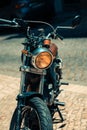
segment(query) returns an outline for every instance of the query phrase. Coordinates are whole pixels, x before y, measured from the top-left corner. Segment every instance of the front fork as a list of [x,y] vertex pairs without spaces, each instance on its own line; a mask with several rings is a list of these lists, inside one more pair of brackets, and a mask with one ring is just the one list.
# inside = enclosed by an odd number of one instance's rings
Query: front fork
[[20,93],[17,97],[17,102],[18,102],[16,110],[17,110],[17,114],[16,117],[17,115],[16,120],[16,125],[15,128],[16,126],[15,130],[20,130],[21,122],[22,116],[21,118],[22,109],[24,105],[23,106],[24,102],[23,104],[23,98],[21,94]]
[[18,102],[16,110],[17,110],[16,113],[17,111],[16,116],[16,123],[15,130],[20,130],[21,129],[20,126],[21,128],[22,115],[22,111],[23,107],[24,107],[28,104],[26,104],[30,99],[34,97],[38,97],[42,99],[43,101],[43,99],[42,95],[36,92],[26,92],[28,93],[24,92],[26,93],[20,94],[17,96],[17,102]]
[[28,100],[32,97],[36,97],[34,96],[39,97],[42,99],[43,99],[42,94],[43,96],[43,90],[44,86],[43,88],[44,84],[44,75],[46,74],[45,70],[43,74],[41,77],[39,88],[39,91],[37,92],[32,92],[32,91],[30,92],[26,92],[26,88],[27,88],[25,81],[26,72],[21,72],[21,79],[20,88],[20,92],[18,96],[17,97],[17,103],[18,101],[17,105],[17,109],[16,107],[17,111],[16,126],[16,130],[20,130],[21,123],[22,117],[21,118],[22,109],[26,104],[26,100]]

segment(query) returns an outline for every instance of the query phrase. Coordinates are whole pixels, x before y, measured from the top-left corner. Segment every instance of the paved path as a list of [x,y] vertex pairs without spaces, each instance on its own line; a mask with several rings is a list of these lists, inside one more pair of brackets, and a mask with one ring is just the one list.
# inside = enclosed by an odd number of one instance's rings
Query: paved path
[[[65,109],[61,108],[63,107],[60,108],[62,111],[64,118],[66,118],[66,120],[62,123],[55,123],[54,126],[54,130],[87,130],[87,87],[85,86],[71,85],[71,84],[68,86],[62,86],[62,87],[64,90],[60,95],[59,97],[60,101],[65,101],[66,103]],[[16,78],[8,77],[9,76],[0,75],[0,130],[9,130],[9,126],[11,117],[16,104],[16,100],[15,99],[19,89],[20,83],[20,79]],[[58,120],[56,121],[59,121],[59,116],[56,112],[55,116],[56,116]]]

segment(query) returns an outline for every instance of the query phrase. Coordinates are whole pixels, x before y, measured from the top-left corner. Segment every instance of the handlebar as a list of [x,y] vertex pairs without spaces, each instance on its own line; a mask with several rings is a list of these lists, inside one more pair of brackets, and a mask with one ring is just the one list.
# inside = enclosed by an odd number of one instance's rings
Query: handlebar
[[3,25],[1,23],[1,26],[6,25],[11,26],[13,26],[20,27],[18,26],[23,27],[28,27],[29,22],[30,23],[43,24],[50,26],[53,31],[54,31],[54,27],[50,24],[46,22],[42,21],[38,21],[26,20],[21,19],[17,18],[15,18],[11,21],[12,20],[8,20],[0,18],[0,22],[4,23],[3,24]]
[[47,38],[51,37],[51,38],[55,39],[60,38],[60,40],[63,40],[63,37],[56,33],[56,32],[53,26],[50,24],[46,22],[42,21],[36,21],[28,20],[24,20],[16,18],[15,18],[11,21],[12,20],[1,19],[0,17],[0,21],[2,24],[0,26],[4,26],[17,27],[25,27],[25,28],[29,26],[28,24],[31,23],[44,24],[48,26],[52,29],[52,32],[47,35]]
[[28,23],[34,23],[41,24],[39,23],[47,25],[53,30],[54,34],[59,28],[64,29],[73,29],[77,27],[75,26],[78,26],[81,20],[81,19],[80,15],[76,15],[73,20],[72,22],[72,26],[58,26],[55,28],[50,24],[46,22],[42,21],[38,21],[26,20],[21,19],[17,18],[15,18],[11,21],[12,20],[8,20],[0,18],[0,22],[1,22],[7,25],[8,24],[10,25],[8,26],[13,26],[20,27],[18,26],[23,27],[28,27]]
[[[26,20],[21,19],[17,18],[15,18],[11,21],[12,20],[8,20],[0,18],[0,22],[1,22],[7,25],[8,24],[10,25],[8,26],[13,26],[20,27],[18,26],[23,27],[28,27],[28,24],[31,23],[40,24],[44,24],[48,26],[52,29],[54,33],[59,29],[72,29],[76,28],[77,25],[79,25],[81,19],[80,15],[76,15],[73,20],[72,23],[72,25],[70,26],[58,26],[55,28],[50,24],[46,22],[42,21],[38,21]],[[2,25],[1,24],[1,26],[2,26]]]
[[52,29],[52,32],[47,35],[47,38],[51,37],[51,38],[55,39],[59,38],[57,39],[63,40],[63,37],[58,34],[57,31],[59,28],[62,29],[72,29],[76,28],[76,26],[80,23],[80,19],[81,19],[79,15],[78,15],[76,16],[75,16],[72,22],[72,26],[58,26],[55,28],[50,24],[46,22],[42,21],[36,21],[28,20],[18,19],[20,18],[15,18],[11,21],[12,20],[8,20],[0,18],[1,25],[0,26],[6,26],[15,27],[19,27],[28,28],[29,27],[29,23],[42,24],[44,24],[48,26]]

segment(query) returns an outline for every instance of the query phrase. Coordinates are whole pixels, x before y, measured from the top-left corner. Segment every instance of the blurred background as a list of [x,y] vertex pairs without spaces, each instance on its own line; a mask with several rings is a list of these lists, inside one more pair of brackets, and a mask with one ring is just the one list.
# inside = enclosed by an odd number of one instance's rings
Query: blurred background
[[62,14],[66,12],[68,13],[69,12],[76,11],[78,12],[83,9],[87,9],[87,0],[2,0],[4,1],[0,1],[0,17],[5,18],[6,18],[10,19],[15,17],[27,19],[35,19],[36,21],[36,17],[38,19],[42,18],[43,20],[44,16],[46,18],[51,18],[49,17],[57,15],[61,13],[62,13]]

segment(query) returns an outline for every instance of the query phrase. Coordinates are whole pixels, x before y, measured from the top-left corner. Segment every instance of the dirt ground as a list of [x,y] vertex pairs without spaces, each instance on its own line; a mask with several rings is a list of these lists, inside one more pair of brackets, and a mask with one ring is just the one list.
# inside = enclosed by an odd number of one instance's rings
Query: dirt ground
[[[54,130],[87,130],[87,93],[87,87],[80,85],[75,85],[71,84],[68,86],[63,86],[60,88],[64,90],[64,92],[63,90],[59,96],[59,100],[62,102],[65,102],[65,107],[59,107],[62,113],[64,120],[65,118],[64,122],[60,122],[60,118],[58,113],[55,113],[55,117],[54,124],[53,123]],[[10,76],[0,75],[0,108],[0,130],[9,130],[10,123],[13,112],[16,106],[16,97],[19,92],[20,80],[20,78],[14,78]]]

